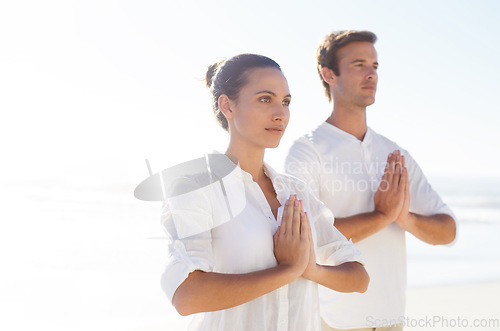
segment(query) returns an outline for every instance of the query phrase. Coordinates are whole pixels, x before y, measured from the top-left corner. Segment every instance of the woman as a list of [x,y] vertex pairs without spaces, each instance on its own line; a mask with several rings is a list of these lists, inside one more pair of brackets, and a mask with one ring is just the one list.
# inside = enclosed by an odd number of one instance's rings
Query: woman
[[[291,97],[286,80],[278,64],[267,57],[251,54],[243,54],[210,66],[207,72],[207,83],[213,95],[213,108],[219,122],[229,134],[229,144],[224,155],[238,163],[220,182],[222,189],[206,180],[204,174],[184,178],[178,183],[184,203],[174,200],[166,201],[161,218],[169,236],[171,257],[162,278],[162,287],[180,315],[199,313],[196,328],[202,330],[320,330],[317,283],[342,292],[365,292],[369,278],[361,263],[362,257],[358,250],[333,227],[333,214],[306,190],[304,183],[295,178],[277,173],[263,161],[265,149],[277,147],[288,123]],[[243,206],[238,210],[224,209],[224,200],[234,207],[230,200],[239,194],[245,197]],[[211,187],[213,193],[207,193],[206,187]]]

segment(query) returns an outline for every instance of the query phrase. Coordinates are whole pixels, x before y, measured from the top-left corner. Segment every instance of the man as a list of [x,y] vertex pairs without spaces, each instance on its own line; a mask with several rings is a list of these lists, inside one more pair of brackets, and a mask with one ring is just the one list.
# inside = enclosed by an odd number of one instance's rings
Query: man
[[317,68],[327,96],[333,103],[333,110],[330,117],[316,129],[294,142],[286,159],[286,171],[302,179],[335,214],[335,225],[347,238],[351,238],[366,257],[366,268],[371,278],[368,290],[363,294],[345,294],[321,288],[320,293],[323,330],[351,329],[372,330],[401,330],[405,312],[406,264],[405,230],[421,240],[434,245],[451,243],[455,240],[456,226],[453,214],[429,184],[419,167],[409,154],[393,142],[370,129],[366,122],[366,107],[374,103],[377,84],[377,55],[374,45],[377,36],[367,31],[340,31],[329,34],[320,45],[317,52]]

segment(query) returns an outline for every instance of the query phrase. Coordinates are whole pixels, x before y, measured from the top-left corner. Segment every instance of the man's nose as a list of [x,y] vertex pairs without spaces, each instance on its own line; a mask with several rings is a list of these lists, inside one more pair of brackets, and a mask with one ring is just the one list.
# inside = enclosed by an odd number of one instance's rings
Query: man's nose
[[377,72],[375,68],[370,68],[367,76],[367,79],[373,80],[378,78],[378,76]]

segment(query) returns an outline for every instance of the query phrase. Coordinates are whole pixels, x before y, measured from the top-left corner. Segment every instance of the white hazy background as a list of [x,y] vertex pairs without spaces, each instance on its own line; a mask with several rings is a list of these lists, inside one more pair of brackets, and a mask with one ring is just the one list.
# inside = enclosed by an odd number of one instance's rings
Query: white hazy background
[[[213,149],[224,150],[228,137],[213,119],[208,91],[203,80],[207,65],[239,53],[261,53],[279,62],[288,80],[292,95],[291,122],[279,148],[268,153],[268,161],[278,169],[291,141],[326,119],[331,110],[316,73],[314,55],[318,41],[330,31],[344,29],[367,29],[376,33],[380,67],[377,102],[367,110],[369,125],[410,151],[429,178],[434,179],[458,215],[464,237],[462,246],[445,251],[409,241],[409,286],[500,279],[500,257],[490,245],[496,245],[500,221],[499,161],[500,111],[498,104],[500,44],[500,1],[219,1],[19,1],[0,2],[0,137],[1,151],[0,174],[0,257],[3,265],[0,275],[0,329],[11,330],[143,330],[148,326],[162,325],[173,331],[180,321],[161,292],[158,280],[167,255],[159,220],[160,205],[133,199],[133,188],[148,175],[144,159],[150,159],[154,172],[193,158]],[[428,269],[427,256],[444,256],[432,261],[432,266],[443,270],[441,278],[421,277]],[[463,279],[447,280],[470,269],[470,262],[486,269],[487,279],[469,271]],[[456,259],[454,265],[446,265],[445,258],[451,254]],[[474,257],[487,256],[479,262]]]

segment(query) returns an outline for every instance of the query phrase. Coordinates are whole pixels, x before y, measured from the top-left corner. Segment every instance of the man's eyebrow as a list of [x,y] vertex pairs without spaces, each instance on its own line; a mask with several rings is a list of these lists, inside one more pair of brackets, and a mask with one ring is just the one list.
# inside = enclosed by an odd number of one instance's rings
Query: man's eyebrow
[[[350,63],[352,64],[361,63],[365,63],[368,61],[361,59],[357,59],[355,60],[354,60]],[[374,62],[373,64],[378,66],[379,64],[378,62]]]
[[[274,92],[267,90],[264,90],[254,93],[257,94],[255,95],[264,93],[266,94],[270,94],[276,97],[277,96]],[[288,94],[284,97],[291,97],[291,94]]]

